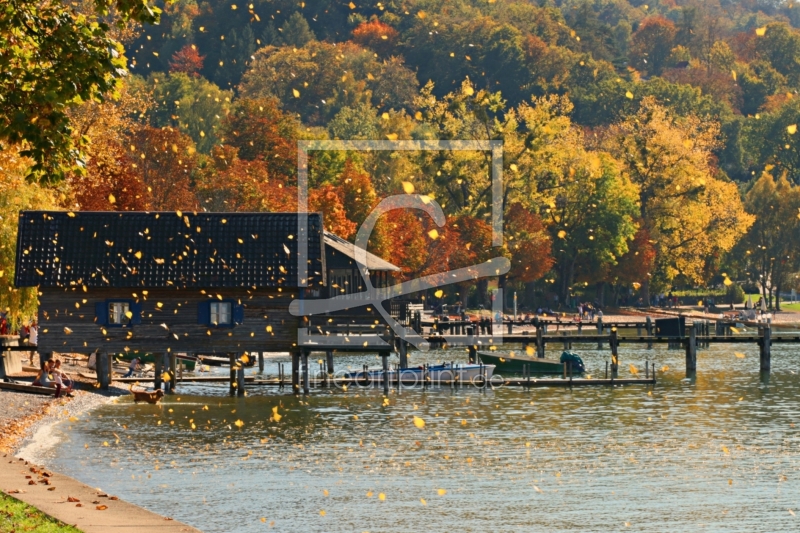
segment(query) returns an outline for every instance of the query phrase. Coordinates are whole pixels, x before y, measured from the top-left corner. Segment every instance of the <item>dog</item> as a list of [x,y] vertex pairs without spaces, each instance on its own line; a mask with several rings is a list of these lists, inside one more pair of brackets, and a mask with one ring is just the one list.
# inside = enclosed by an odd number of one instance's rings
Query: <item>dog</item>
[[146,402],[150,404],[156,404],[160,402],[164,395],[164,393],[161,389],[153,391],[133,391],[133,385],[131,385],[129,390],[134,397],[134,402],[137,403],[142,402]]

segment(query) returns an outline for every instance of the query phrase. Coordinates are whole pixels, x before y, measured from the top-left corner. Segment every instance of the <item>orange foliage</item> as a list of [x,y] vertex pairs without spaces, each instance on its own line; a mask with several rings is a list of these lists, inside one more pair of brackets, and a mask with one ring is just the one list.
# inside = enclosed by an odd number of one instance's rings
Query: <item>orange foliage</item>
[[643,284],[648,280],[655,261],[656,252],[651,242],[650,236],[647,230],[641,225],[633,240],[629,245],[629,251],[618,260],[618,264],[612,268],[612,277],[615,277],[618,282],[625,284],[639,283]]
[[508,209],[504,221],[504,230],[506,241],[511,257],[511,269],[509,273],[509,278],[520,282],[530,282],[540,279],[552,268],[554,261],[551,248],[552,243],[549,234],[545,229],[539,216],[527,210],[520,203],[514,203]]
[[375,19],[362,23],[353,30],[352,35],[352,41],[364,47],[372,49],[381,56],[385,57],[389,55],[394,51],[398,37],[398,32],[392,27]]
[[169,63],[169,72],[182,72],[195,77],[199,77],[199,73],[202,69],[205,56],[201,56],[194,45],[186,45],[178,51],[174,53]]
[[340,195],[338,188],[328,184],[320,186],[309,191],[309,212],[322,212],[325,228],[343,238],[348,239],[354,236],[357,229],[357,225],[348,219]]
[[149,199],[149,208],[153,210],[196,210],[200,206],[191,188],[190,177],[195,168],[197,156],[194,144],[191,138],[172,128],[155,128],[146,126],[132,134],[132,143],[136,150],[132,155],[135,162],[132,166],[132,178],[141,180],[147,188]]

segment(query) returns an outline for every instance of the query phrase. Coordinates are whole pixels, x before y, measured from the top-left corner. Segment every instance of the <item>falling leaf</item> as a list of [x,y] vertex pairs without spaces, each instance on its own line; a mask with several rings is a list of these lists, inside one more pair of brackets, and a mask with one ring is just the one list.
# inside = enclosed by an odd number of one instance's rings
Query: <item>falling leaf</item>
[[732,326],[730,326],[730,330],[734,333],[738,333],[740,332],[739,329]]
[[417,15],[420,19],[425,19],[427,15],[426,14],[424,11],[419,11]]
[[444,489],[438,489],[438,491],[437,491],[439,496],[443,496],[448,492]]
[[272,418],[273,418],[275,422],[279,422],[282,417],[283,416],[278,413],[278,407],[276,406],[272,408],[273,414]]
[[732,77],[735,82],[737,79],[737,74],[735,70],[732,70]]
[[558,237],[559,238],[564,239],[566,236],[566,231],[564,230],[560,230],[557,235]]
[[765,27],[760,27],[755,30],[756,35],[759,36],[764,36],[766,32],[767,28]]
[[733,284],[733,283],[730,279],[726,277],[723,282],[723,283],[725,286],[729,286]]
[[243,427],[244,423],[242,420],[237,419],[233,424],[239,428]]
[[425,421],[421,418],[414,416],[413,418],[413,422],[416,427],[421,429],[425,427]]
[[295,89],[292,89],[293,94],[295,98],[299,98],[300,97],[300,93],[299,90]]
[[319,514],[324,517],[326,514],[327,513],[323,510],[320,510]]
[[638,369],[632,364],[630,364],[629,367],[630,372],[634,375],[638,375]]
[[109,508],[105,505],[98,505],[97,504],[96,509],[102,511],[107,509]]
[[424,498],[420,498],[420,501],[422,505],[426,506],[427,504],[426,500]]
[[114,204],[116,201],[116,199],[114,195],[109,193],[108,200],[110,204]]
[[634,94],[630,91],[626,91],[625,95],[627,99],[632,99],[634,98]]
[[440,289],[436,291],[435,292],[434,294],[436,298],[440,298],[444,295],[443,290]]
[[463,92],[466,96],[470,96],[474,95],[474,88],[471,86],[468,85],[464,87]]
[[380,501],[385,501],[386,497],[384,493],[379,493],[378,497]]
[[73,331],[68,327],[64,327],[64,332],[67,336],[68,335],[72,334]]
[[348,5],[351,10],[356,8],[356,5],[351,1]]
[[415,188],[413,184],[409,182],[402,182],[402,186],[405,193],[408,194],[413,194],[415,190]]
[[329,497],[329,491],[326,489],[323,490],[323,495],[327,497],[328,495]]
[[736,352],[735,351],[735,355],[737,358],[744,359],[746,357],[744,353]]
[[141,259],[142,257],[142,252],[140,251],[138,251],[134,253],[134,255],[137,259]]
[[722,446],[721,448],[723,452],[727,455],[730,454],[730,453],[727,447],[726,446]]
[[435,229],[433,229],[428,232],[428,236],[433,240],[435,240],[437,239],[439,235],[437,230]]

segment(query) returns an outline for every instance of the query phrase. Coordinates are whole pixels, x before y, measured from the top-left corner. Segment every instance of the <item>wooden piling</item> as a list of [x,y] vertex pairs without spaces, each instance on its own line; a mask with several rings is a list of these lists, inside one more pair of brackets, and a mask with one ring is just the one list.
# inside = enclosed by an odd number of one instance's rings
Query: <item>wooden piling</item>
[[536,328],[536,334],[537,358],[545,358],[545,346],[543,338],[543,328],[541,324]]
[[379,355],[380,355],[382,361],[383,379],[383,389],[384,395],[388,395],[389,391],[389,365],[388,360],[390,352],[386,351],[382,351]]
[[291,355],[292,355],[292,368],[291,372],[292,388],[294,394],[299,394],[300,388],[299,381],[300,383],[300,355],[299,351],[293,351]]
[[771,327],[768,325],[760,329],[760,335],[761,337],[759,345],[760,349],[760,368],[761,372],[770,372],[771,366]]
[[265,367],[265,362],[264,353],[260,351],[258,353],[258,360],[259,372],[263,374]]
[[333,360],[334,353],[331,349],[326,352],[326,369],[327,379],[330,380],[333,378],[334,372],[334,358]]
[[237,396],[242,397],[245,395],[245,372],[244,365],[239,364],[236,372],[237,380]]
[[401,338],[398,341],[398,350],[399,362],[400,368],[408,368],[408,342]]
[[508,333],[510,335],[514,334],[513,333],[513,322],[511,321],[509,321],[507,325]]
[[308,395],[310,391],[309,388],[309,376],[308,359],[309,351],[304,349],[301,353],[302,362],[301,360],[302,378],[303,394]]
[[[469,342],[468,351],[469,355],[468,358],[470,364],[476,364],[477,360],[477,346],[476,339],[474,334],[475,330],[475,326],[467,326],[467,334],[469,338]],[[402,359],[401,361],[401,367],[402,365]]]
[[237,384],[236,377],[236,365],[237,367],[236,354],[234,353],[228,353],[229,361],[229,395],[233,397],[236,393]]
[[[652,337],[653,335],[653,324],[652,320],[650,316],[647,316],[645,326],[648,337]],[[647,345],[648,350],[649,349],[653,349],[653,345],[652,341],[649,341]]]
[[618,352],[617,329],[613,327],[610,332],[610,337],[609,342],[611,350],[612,355],[611,362],[611,369],[612,375],[616,375],[618,371],[619,365]]
[[686,340],[686,369],[687,377],[696,371],[697,341],[696,328],[694,325],[689,328],[689,334]]
[[176,390],[177,378],[177,360],[175,352],[169,351],[169,373],[168,394],[174,394]]
[[108,390],[110,385],[110,359],[109,354],[105,352],[102,352],[97,354],[96,363],[96,373],[99,385],[102,390]]
[[[163,353],[154,353],[154,389],[159,391],[162,387],[163,363]],[[101,354],[97,353],[97,359],[98,361]]]
[[[604,327],[603,326],[603,322],[602,317],[598,317],[597,322],[597,329],[598,335],[602,335]],[[598,341],[597,347],[598,351],[603,349],[603,343],[602,341]]]

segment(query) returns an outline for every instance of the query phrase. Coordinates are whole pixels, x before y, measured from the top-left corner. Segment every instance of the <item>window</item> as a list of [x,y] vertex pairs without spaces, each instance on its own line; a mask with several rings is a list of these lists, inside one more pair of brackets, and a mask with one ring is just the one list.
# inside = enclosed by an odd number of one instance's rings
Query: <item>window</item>
[[117,325],[127,324],[131,320],[132,315],[129,302],[119,301],[113,301],[108,303],[108,324]]
[[103,325],[125,327],[141,324],[142,308],[140,302],[134,300],[116,299],[112,299],[95,302],[95,322],[99,325]]
[[210,321],[212,325],[231,325],[232,321],[231,304],[230,302],[210,302]]

